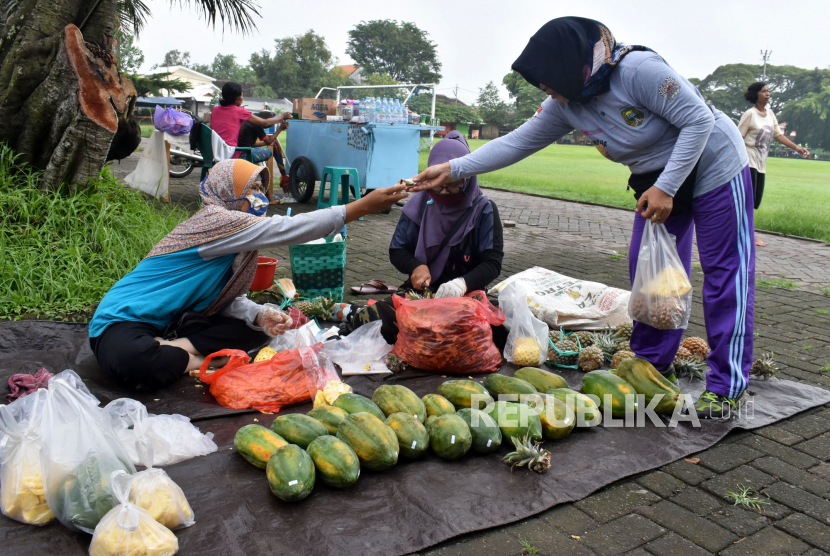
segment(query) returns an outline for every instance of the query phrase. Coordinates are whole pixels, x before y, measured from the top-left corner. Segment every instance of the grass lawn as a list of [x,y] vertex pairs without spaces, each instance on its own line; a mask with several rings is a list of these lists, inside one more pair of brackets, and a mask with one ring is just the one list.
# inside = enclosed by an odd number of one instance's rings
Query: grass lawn
[[152,131],[156,128],[152,125],[142,125],[140,126],[141,132],[141,137],[150,137],[152,133]]
[[[632,191],[625,191],[629,172],[625,166],[607,161],[596,149],[589,147],[562,145],[552,145],[510,167],[480,176],[479,183],[486,186],[580,201],[584,201],[630,208],[636,207]],[[767,164],[766,186],[762,206],[756,213],[756,227],[762,229],[830,241],[830,166],[828,162],[793,159],[769,158]],[[426,167],[428,153],[425,149],[420,156],[420,170]],[[473,151],[487,142],[482,140],[470,140]]]

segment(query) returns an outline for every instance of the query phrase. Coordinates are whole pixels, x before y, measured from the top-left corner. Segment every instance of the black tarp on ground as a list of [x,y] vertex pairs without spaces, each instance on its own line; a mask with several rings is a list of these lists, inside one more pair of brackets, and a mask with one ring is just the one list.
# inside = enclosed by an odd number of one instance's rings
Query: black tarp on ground
[[[187,377],[168,391],[141,395],[116,387],[99,375],[86,342],[86,326],[51,323],[20,322],[0,324],[0,381],[5,382],[11,374],[44,366],[55,372],[71,367],[83,377],[91,391],[105,403],[117,397],[131,396],[145,403],[151,413],[179,413],[191,416],[203,432],[214,431],[219,452],[165,468],[172,478],[182,487],[196,514],[196,525],[177,533],[183,555],[221,554],[225,556],[271,554],[393,555],[410,553],[459,535],[520,520],[559,504],[580,499],[600,488],[625,477],[652,469],[712,446],[733,428],[755,429],[830,401],[830,391],[789,381],[751,382],[754,416],[722,423],[703,422],[699,429],[686,424],[673,428],[604,428],[576,431],[564,440],[545,443],[552,454],[552,468],[543,476],[523,470],[512,471],[499,461],[503,451],[486,456],[469,455],[458,462],[445,462],[431,455],[414,462],[402,462],[385,473],[364,473],[354,487],[340,492],[319,484],[309,498],[297,504],[283,503],[270,493],[263,471],[251,466],[232,450],[232,437],[238,428],[255,420],[267,427],[274,417],[257,413],[233,412],[220,407]],[[86,554],[90,536],[70,533],[58,524],[35,528],[0,517],[3,555]],[[404,384],[420,395],[435,391],[445,377],[405,372],[385,379],[379,376],[348,378],[357,393],[369,395],[380,382]],[[681,385],[695,397],[704,386],[699,382]],[[563,373],[573,387],[579,385],[582,373]],[[303,404],[284,411],[306,412],[311,404]]]

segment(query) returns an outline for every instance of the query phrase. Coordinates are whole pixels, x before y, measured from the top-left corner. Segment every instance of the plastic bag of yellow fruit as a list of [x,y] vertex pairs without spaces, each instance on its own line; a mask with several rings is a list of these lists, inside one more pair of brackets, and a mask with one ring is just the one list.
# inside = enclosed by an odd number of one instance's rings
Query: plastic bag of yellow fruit
[[324,405],[332,405],[339,395],[352,392],[352,387],[342,381],[329,380],[326,384],[323,390],[318,390],[315,396],[313,406],[315,408]]
[[140,464],[146,466],[146,470],[135,473],[129,478],[128,501],[147,511],[152,518],[162,525],[172,530],[192,526],[195,522],[195,517],[193,511],[180,487],[161,469],[152,468],[153,455],[151,445],[145,440],[138,440],[135,445],[139,456]]
[[499,291],[499,306],[506,318],[505,325],[509,330],[504,352],[504,358],[520,367],[541,365],[547,359],[548,335],[549,330],[547,324],[534,317],[528,305],[531,301],[527,294],[526,285],[520,281],[514,281]]
[[44,525],[54,520],[55,516],[46,503],[40,457],[41,447],[40,429],[41,413],[47,390],[41,389],[6,406],[0,406],[0,431],[7,437],[0,465],[0,510],[5,516],[30,525]]
[[111,475],[112,495],[119,503],[105,515],[95,527],[89,550],[89,556],[172,556],[179,550],[178,541],[175,535],[166,527],[155,521],[146,510],[128,501],[127,493],[133,478],[122,471],[116,471]]
[[670,235],[664,224],[655,224],[650,220],[645,223],[637,261],[636,270],[629,305],[629,313],[633,320],[643,323],[662,330],[687,328],[691,307],[692,287],[687,273],[679,257],[674,236]]

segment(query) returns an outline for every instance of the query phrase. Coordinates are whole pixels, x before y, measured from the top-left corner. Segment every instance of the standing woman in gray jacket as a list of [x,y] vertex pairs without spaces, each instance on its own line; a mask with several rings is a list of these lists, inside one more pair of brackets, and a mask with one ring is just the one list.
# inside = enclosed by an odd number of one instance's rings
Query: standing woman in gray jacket
[[[677,248],[688,274],[691,270],[692,234],[696,227],[699,255],[704,274],[703,301],[708,340],[711,347],[707,388],[695,405],[699,417],[723,417],[742,402],[752,358],[755,254],[753,236],[753,196],[746,151],[739,131],[726,115],[707,106],[698,90],[647,46],[618,45],[608,28],[595,20],[567,16],[549,21],[532,38],[513,66],[528,82],[550,94],[536,115],[510,134],[489,143],[469,155],[429,168],[412,179],[417,183],[413,190],[436,188],[448,182],[504,168],[540,150],[577,128],[608,159],[628,166],[632,173],[629,182],[638,201],[629,253],[630,276],[633,281],[645,220],[664,224],[677,239]],[[659,330],[636,321],[630,343],[637,356],[649,361],[670,380],[675,380],[672,364],[684,330]]]

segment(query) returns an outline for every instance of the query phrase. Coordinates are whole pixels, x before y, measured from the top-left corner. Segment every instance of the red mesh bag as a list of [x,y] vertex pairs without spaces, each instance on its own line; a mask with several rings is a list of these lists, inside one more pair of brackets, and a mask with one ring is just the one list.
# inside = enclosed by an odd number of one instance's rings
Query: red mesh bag
[[463,374],[496,372],[500,367],[503,358],[493,341],[491,326],[503,325],[505,317],[501,311],[490,303],[483,291],[474,291],[461,298],[428,299],[407,301],[399,296],[392,296],[396,308],[399,333],[393,352],[407,364],[420,369],[444,373]]
[[[210,385],[210,391],[219,404],[225,407],[236,409],[251,409],[275,413],[283,406],[309,401],[330,380],[341,381],[333,367],[323,364],[318,354],[322,348],[322,343],[315,346],[286,350],[277,354],[271,360],[249,364],[250,358],[244,351],[229,349],[221,350],[208,356],[200,368],[200,381]],[[213,357],[231,356],[228,364],[212,373],[207,375],[208,364]]]

